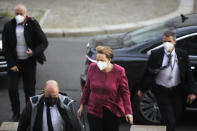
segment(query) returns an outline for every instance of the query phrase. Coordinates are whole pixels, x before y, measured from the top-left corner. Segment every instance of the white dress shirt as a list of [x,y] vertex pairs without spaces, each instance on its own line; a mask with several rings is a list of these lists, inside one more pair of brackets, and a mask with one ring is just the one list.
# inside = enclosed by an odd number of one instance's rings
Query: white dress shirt
[[27,48],[26,41],[25,43],[24,30],[24,26],[22,25],[17,25],[16,28],[16,35],[17,43],[16,50],[18,58],[18,59],[23,60],[28,58],[28,55],[26,54]]
[[[51,107],[48,108],[50,108],[51,118],[52,123],[54,131],[64,131],[65,125],[64,121],[58,110],[57,106],[55,105]],[[43,117],[43,128],[42,126],[43,131],[48,131],[47,116],[47,108],[45,103],[44,102]]]
[[[156,77],[156,84],[159,85],[163,86],[167,88],[170,88],[176,86],[181,83],[180,77],[180,73],[178,65],[178,61],[177,56],[175,50],[176,49],[174,49],[171,54],[172,55],[171,60],[171,65],[168,67],[160,71],[158,75]],[[170,53],[164,49],[165,53],[163,59],[162,66],[164,66],[168,64],[168,56]]]

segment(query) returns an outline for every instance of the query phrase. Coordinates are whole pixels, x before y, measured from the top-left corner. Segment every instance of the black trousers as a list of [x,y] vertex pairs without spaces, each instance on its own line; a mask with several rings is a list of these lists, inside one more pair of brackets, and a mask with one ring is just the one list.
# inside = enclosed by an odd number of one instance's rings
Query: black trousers
[[35,94],[36,75],[36,61],[31,59],[26,59],[28,60],[18,60],[17,65],[18,69],[19,67],[19,72],[14,72],[10,70],[8,72],[8,91],[11,103],[12,110],[14,114],[16,114],[20,113],[20,105],[18,89],[19,82],[19,78],[22,77],[23,83],[23,91],[24,89],[26,104],[28,101],[29,97],[34,96]]
[[162,86],[156,85],[156,86],[153,90],[154,93],[157,100],[158,106],[160,110],[162,117],[163,118],[162,123],[166,125],[167,127],[167,131],[175,131],[176,123],[177,121],[180,117],[183,111],[184,103],[183,105],[184,101],[182,89],[180,85],[175,87],[170,88],[166,88]]
[[94,115],[89,113],[87,113],[87,116],[89,124],[90,131],[119,131],[119,118],[115,115],[108,109],[104,107],[103,110],[103,119],[101,119]]

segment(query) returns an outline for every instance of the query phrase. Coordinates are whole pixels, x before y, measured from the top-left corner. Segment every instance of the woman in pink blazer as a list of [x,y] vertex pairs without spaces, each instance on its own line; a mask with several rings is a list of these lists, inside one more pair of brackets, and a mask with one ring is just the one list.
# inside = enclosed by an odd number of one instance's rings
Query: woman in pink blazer
[[87,109],[88,111],[87,115],[90,128],[90,131],[118,131],[119,129],[119,117],[125,116],[126,120],[131,124],[133,123],[133,118],[131,105],[130,98],[130,94],[128,86],[128,81],[125,72],[124,68],[116,64],[112,64],[111,61],[114,55],[112,50],[110,47],[104,46],[99,46],[96,48],[97,54],[96,58],[97,62],[98,63],[92,63],[89,68],[88,70],[86,82],[85,86],[83,89],[83,93],[80,104],[81,104],[78,113],[81,117],[84,107],[84,105],[87,105]]

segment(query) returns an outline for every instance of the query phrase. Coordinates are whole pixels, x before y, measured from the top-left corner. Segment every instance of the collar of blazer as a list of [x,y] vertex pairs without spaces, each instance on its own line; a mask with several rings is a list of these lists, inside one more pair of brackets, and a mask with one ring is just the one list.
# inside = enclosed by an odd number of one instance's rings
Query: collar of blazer
[[[27,15],[23,23],[21,23],[25,25],[23,26],[28,26],[28,23],[29,25],[32,21],[36,20],[32,17],[28,16]],[[16,20],[17,19],[13,18],[11,19],[11,23],[15,30],[16,26]]]
[[175,51],[177,55],[178,63],[182,61],[182,58],[181,53],[179,49],[175,48]]
[[163,47],[159,49],[154,51],[153,55],[154,55],[153,59],[154,57],[154,61],[153,64],[154,68],[160,68],[162,65],[164,54],[164,48]]
[[[161,67],[162,65],[163,60],[164,56],[165,51],[164,53],[164,47],[161,48],[157,50],[159,51],[156,51],[154,55],[155,55],[155,56],[156,63],[153,63],[159,66],[157,67]],[[182,58],[181,53],[179,49],[175,48],[175,51],[177,56],[179,67],[180,65],[181,60],[182,62]]]

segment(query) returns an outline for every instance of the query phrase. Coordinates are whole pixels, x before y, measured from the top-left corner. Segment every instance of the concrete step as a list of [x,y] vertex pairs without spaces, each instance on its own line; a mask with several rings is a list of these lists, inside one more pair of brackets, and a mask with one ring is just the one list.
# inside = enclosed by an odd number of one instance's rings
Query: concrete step
[[0,131],[16,131],[18,126],[18,122],[4,122],[1,124]]
[[[152,126],[146,125],[132,125],[130,129],[130,131],[166,131],[166,127],[164,126],[154,126],[150,125]],[[18,126],[18,122],[4,122],[1,124],[0,131],[16,131]]]
[[152,126],[146,125],[132,125],[130,129],[130,131],[166,131],[166,126],[156,126],[150,125]]

